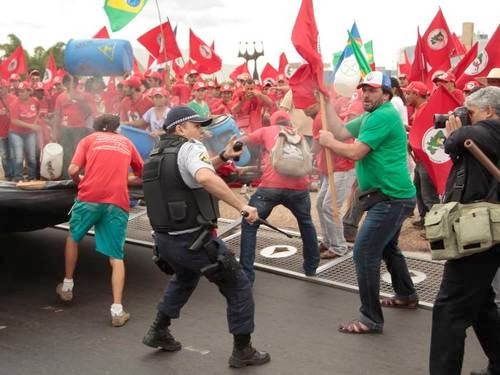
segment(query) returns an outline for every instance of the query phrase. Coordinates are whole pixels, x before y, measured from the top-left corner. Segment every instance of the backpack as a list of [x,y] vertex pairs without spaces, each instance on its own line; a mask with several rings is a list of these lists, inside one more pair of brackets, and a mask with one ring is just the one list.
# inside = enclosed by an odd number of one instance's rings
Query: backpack
[[276,142],[270,152],[270,159],[271,165],[278,173],[292,177],[304,177],[312,172],[312,156],[307,142],[304,137],[296,133],[296,131],[292,129],[279,126],[281,129],[278,135]]

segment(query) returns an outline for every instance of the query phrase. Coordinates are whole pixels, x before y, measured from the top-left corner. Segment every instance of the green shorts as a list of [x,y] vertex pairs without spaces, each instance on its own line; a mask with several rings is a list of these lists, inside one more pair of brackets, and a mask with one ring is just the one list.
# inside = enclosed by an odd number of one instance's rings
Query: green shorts
[[116,205],[111,204],[82,202],[76,199],[71,211],[71,217],[69,222],[71,238],[78,243],[94,225],[95,227],[96,250],[105,255],[117,259],[124,259],[124,247],[128,218],[128,213]]

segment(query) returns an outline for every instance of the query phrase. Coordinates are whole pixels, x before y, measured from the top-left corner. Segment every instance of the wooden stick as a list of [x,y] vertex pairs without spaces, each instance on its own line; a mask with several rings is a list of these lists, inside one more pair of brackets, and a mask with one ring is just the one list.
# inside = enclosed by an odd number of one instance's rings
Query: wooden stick
[[[337,206],[337,198],[334,177],[334,163],[332,158],[332,154],[330,149],[324,146],[325,156],[327,167],[329,189],[330,189],[331,204],[334,220],[337,225],[340,225],[340,221],[339,210]],[[327,126],[326,115],[326,110],[325,99],[324,94],[320,92],[320,112],[323,130],[328,130]]]

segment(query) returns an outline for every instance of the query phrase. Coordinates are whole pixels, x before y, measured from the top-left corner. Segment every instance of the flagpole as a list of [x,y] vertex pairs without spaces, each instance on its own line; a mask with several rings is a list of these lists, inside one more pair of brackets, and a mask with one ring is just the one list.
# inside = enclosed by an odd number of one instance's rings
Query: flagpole
[[170,81],[170,69],[168,65],[167,58],[166,47],[166,43],[162,22],[159,5],[158,0],[155,0],[159,22],[161,35],[161,39],[163,44],[163,51],[165,63],[165,69],[164,76],[165,86],[168,91],[170,91],[171,86]]
[[[324,146],[325,156],[327,167],[328,182],[330,191],[331,204],[334,220],[337,225],[340,225],[340,221],[339,210],[337,206],[337,197],[334,178],[334,163],[332,158],[332,154],[330,149]],[[319,94],[320,104],[320,113],[322,124],[322,129],[327,131],[326,111],[325,96],[321,91]]]

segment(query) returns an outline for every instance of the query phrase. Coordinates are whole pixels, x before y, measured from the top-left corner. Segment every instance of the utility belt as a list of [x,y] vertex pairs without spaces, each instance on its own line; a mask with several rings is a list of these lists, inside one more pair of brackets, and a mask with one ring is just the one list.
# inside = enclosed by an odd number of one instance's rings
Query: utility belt
[[494,245],[500,243],[500,203],[480,202],[464,204],[456,202],[450,202],[443,204],[435,204],[427,214],[424,222],[426,237],[431,246],[432,259],[439,260],[447,260],[460,258],[489,250]]

